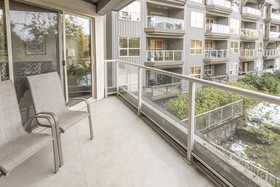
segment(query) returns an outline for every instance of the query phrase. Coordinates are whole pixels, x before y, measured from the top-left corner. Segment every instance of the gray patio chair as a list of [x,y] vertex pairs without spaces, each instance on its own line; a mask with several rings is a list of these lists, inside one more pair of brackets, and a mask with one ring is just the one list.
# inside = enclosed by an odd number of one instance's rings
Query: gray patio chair
[[[50,143],[53,143],[53,148],[55,169],[55,173],[59,171],[58,155],[57,138],[56,136],[57,132],[55,126],[51,124],[52,134],[53,136],[46,134],[42,134],[28,133],[24,130],[19,108],[16,95],[14,86],[11,81],[4,81],[0,83],[0,171],[1,175],[8,175],[10,171]],[[39,118],[47,120],[51,120],[52,119],[48,116],[41,115],[43,116],[35,116],[30,119],[35,119]]]
[[[88,118],[89,122],[90,138],[92,141],[93,137],[92,123],[90,105],[86,99],[82,98],[75,98],[71,99],[66,105],[59,76],[55,71],[51,73],[41,74],[27,77],[33,100],[36,115],[42,115],[40,114],[48,115],[52,117],[52,121],[56,126],[58,131],[57,136],[58,147],[59,153],[60,166],[64,165],[63,164],[62,148],[61,143],[60,133],[64,133],[67,129],[76,124],[83,119]],[[68,105],[71,100],[81,100],[85,102],[87,106],[87,112],[81,111],[73,111],[69,110]],[[41,126],[50,127],[46,120],[42,119],[36,120]]]

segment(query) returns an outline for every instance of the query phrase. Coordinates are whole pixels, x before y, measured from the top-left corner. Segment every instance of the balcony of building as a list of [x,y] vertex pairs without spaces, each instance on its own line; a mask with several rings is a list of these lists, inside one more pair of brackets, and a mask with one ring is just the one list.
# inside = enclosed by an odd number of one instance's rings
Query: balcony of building
[[277,59],[270,59],[264,60],[263,67],[263,71],[261,72],[266,73],[273,73],[278,70],[280,70],[280,66],[278,62],[280,61],[276,58]]
[[279,13],[274,12],[276,13],[271,13],[270,15],[270,19],[269,16],[266,20],[266,22],[270,22],[272,24],[280,24],[280,17]]
[[210,65],[204,65],[203,75],[203,79],[205,80],[214,81],[212,82],[227,83],[229,80],[229,75],[226,74],[226,64],[214,64]]
[[243,19],[257,21],[261,19],[261,11],[259,9],[247,6],[242,8],[242,12],[241,16]]
[[[208,38],[226,39],[230,37],[230,30],[227,22],[228,20],[227,18],[217,19],[216,23],[215,20],[216,19],[208,18],[206,20],[206,28],[205,37]],[[208,19],[208,24],[207,22]]]
[[206,9],[208,12],[222,14],[226,15],[230,15],[232,12],[231,2],[226,0],[207,0],[206,5]]
[[265,45],[264,45],[265,47],[268,43],[275,42],[279,42],[280,40],[280,32],[276,31],[268,31],[270,32],[266,33],[266,37],[264,39]]
[[241,28],[240,40],[241,39],[243,41],[253,41],[258,40],[259,36],[259,30],[255,29],[247,28]]
[[253,49],[246,49],[248,48],[240,50],[240,53],[239,60],[242,62],[252,61],[257,60],[258,56],[257,54],[257,50]]
[[275,59],[280,57],[280,49],[267,49],[265,50],[264,51],[263,58],[264,60]]
[[184,64],[183,57],[183,49],[182,51],[183,45],[183,39],[179,39],[161,38],[147,38],[147,45],[146,58],[145,65],[147,66],[159,68],[169,68],[180,67]]
[[245,78],[248,75],[256,75],[257,72],[254,68],[254,61],[249,61],[251,62],[240,62],[239,65],[239,72],[238,70],[239,79]]
[[227,49],[208,49],[210,50],[205,50],[204,53],[204,57],[203,62],[206,64],[218,64],[225,63],[229,61],[229,50]]
[[174,8],[173,6],[154,4],[152,1],[147,3],[147,18],[145,31],[148,35],[167,36],[175,36],[180,37],[184,36],[185,32],[184,27],[185,29],[184,22],[184,11],[183,7],[181,8]]

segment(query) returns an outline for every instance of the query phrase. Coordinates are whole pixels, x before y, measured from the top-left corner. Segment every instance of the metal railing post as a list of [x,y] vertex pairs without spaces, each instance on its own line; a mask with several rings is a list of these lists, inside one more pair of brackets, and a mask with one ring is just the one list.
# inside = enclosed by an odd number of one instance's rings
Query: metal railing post
[[139,68],[138,69],[138,115],[139,117],[141,113],[142,101],[142,72],[141,70],[143,69]]
[[191,164],[193,160],[192,155],[193,150],[194,146],[194,125],[195,107],[195,83],[192,81],[190,81],[189,84],[189,98],[188,115],[188,135],[187,148],[188,146],[187,155],[187,161]]
[[108,87],[108,83],[107,72],[107,63],[105,60],[104,65],[104,96],[106,99],[108,94],[107,93],[108,89],[107,91]]
[[116,90],[118,96],[119,94],[119,62],[116,62]]

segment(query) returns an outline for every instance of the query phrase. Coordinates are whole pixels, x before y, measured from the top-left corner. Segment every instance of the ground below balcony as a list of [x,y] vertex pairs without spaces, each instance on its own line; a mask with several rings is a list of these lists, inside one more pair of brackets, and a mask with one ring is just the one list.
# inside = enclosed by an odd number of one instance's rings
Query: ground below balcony
[[125,186],[132,187],[154,187],[158,186],[165,187],[190,187],[194,186],[201,187],[209,187],[214,186],[207,178],[185,162],[183,157],[152,129],[139,118],[125,105],[115,97],[111,97],[98,101],[92,104],[95,140],[89,141],[88,125],[86,120],[68,130],[65,134],[62,134],[62,141],[64,157],[64,165],[57,174],[54,174],[52,148],[50,145],[12,171],[9,176],[0,178],[0,187],[36,187],[41,186],[64,187],[81,187],[85,186],[94,187],[121,187]]

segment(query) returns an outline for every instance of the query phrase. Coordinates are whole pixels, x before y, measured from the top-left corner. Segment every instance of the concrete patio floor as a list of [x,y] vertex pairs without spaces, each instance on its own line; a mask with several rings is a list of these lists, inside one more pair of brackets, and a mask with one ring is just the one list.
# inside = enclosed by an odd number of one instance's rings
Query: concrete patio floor
[[111,97],[98,101],[92,104],[95,140],[89,141],[88,124],[86,120],[71,128],[62,135],[62,140],[64,159],[64,165],[57,174],[54,174],[52,147],[51,145],[47,147],[29,159],[11,172],[9,176],[0,178],[0,187],[43,187],[47,186],[56,187],[127,187],[193,187],[208,187],[215,186],[204,175],[199,173],[194,167],[190,166],[183,160],[184,158],[174,149],[158,134],[152,129],[116,97]]

